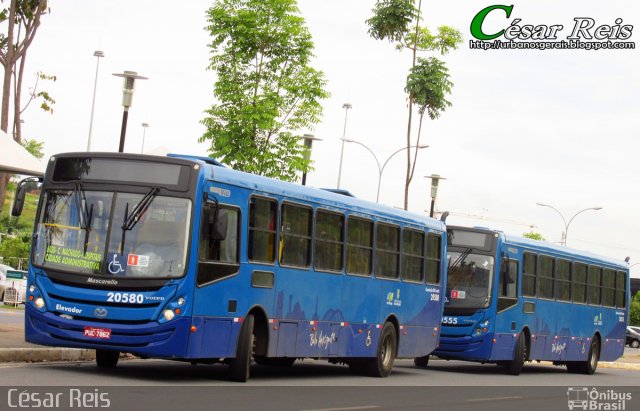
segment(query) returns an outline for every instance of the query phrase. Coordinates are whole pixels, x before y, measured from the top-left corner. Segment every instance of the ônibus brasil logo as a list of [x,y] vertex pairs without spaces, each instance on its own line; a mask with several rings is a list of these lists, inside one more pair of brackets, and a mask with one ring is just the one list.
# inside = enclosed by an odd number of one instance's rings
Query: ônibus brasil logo
[[506,20],[500,29],[488,29],[485,21],[490,14],[492,20],[498,19],[501,12],[509,20],[514,10],[514,5],[493,5],[483,9],[477,13],[471,21],[470,29],[471,35],[477,40],[470,40],[469,45],[471,49],[480,49],[484,50],[497,49],[535,49],[539,50],[556,49],[581,49],[588,50],[611,49],[635,49],[635,42],[628,41],[633,35],[633,25],[624,23],[623,18],[618,17],[610,24],[600,24],[592,17],[574,17],[572,22],[568,26],[571,32],[564,32],[565,24],[530,24],[521,18],[513,18],[510,22]]

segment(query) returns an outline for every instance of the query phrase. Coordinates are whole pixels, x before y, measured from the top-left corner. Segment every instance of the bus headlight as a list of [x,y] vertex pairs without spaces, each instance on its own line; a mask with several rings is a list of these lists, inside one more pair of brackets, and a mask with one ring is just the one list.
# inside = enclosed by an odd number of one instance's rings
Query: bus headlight
[[35,299],[34,304],[38,309],[42,309],[45,305],[45,303],[42,297],[39,297]]
[[162,316],[160,317],[159,322],[164,323],[172,320],[178,316],[181,316],[185,311],[187,309],[186,304],[186,299],[183,295],[179,297],[174,299],[167,304],[162,312]]
[[170,309],[166,309],[163,313],[163,315],[166,321],[171,321],[175,316],[175,315],[174,311]]
[[487,320],[477,325],[479,326],[474,330],[473,336],[480,336],[483,334],[488,332],[490,323],[489,320]]

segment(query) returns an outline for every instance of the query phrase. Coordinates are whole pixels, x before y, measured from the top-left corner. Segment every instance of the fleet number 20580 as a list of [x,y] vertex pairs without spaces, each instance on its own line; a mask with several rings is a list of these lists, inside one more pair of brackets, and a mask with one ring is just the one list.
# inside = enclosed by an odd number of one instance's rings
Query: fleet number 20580
[[123,303],[138,304],[142,304],[144,300],[144,294],[128,293],[120,293],[108,292],[107,295],[107,302]]

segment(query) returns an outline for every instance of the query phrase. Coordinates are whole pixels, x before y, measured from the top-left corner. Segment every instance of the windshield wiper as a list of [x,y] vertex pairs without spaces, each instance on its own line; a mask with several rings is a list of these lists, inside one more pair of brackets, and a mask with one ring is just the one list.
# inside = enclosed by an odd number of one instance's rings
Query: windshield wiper
[[78,182],[75,186],[74,195],[76,202],[76,206],[78,210],[79,214],[79,227],[85,231],[84,241],[83,246],[83,254],[86,254],[88,245],[89,235],[91,230],[93,213],[93,203],[88,209],[85,192],[80,183]]
[[121,228],[122,230],[122,234],[120,254],[122,255],[123,249],[124,249],[126,232],[132,230],[146,211],[155,198],[159,190],[157,187],[153,187],[134,208],[129,215],[129,203],[126,204],[125,209],[124,222]]
[[463,251],[453,263],[454,264],[449,264],[449,269],[455,268],[456,267],[462,263],[468,256],[472,251],[472,248],[468,248]]

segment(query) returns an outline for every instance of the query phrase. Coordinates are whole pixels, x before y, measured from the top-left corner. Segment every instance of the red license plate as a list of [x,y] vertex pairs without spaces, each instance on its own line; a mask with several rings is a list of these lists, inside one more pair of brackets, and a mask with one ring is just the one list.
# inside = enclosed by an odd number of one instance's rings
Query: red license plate
[[84,336],[87,337],[103,339],[110,339],[111,335],[111,329],[104,328],[100,328],[88,326],[84,328]]

